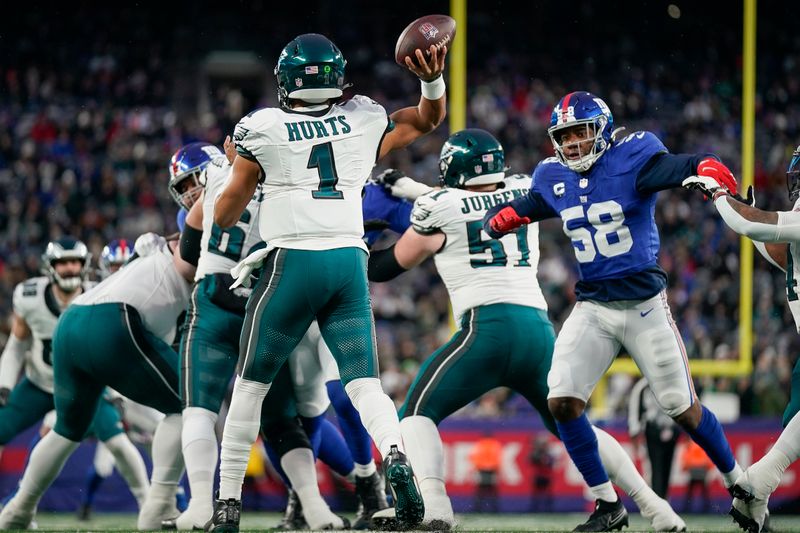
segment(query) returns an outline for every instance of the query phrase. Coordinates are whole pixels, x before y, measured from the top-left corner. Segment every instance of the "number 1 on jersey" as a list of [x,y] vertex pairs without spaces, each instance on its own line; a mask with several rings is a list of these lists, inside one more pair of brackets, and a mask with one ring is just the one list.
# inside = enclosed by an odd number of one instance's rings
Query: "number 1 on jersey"
[[331,142],[319,144],[312,147],[310,156],[306,167],[310,169],[316,168],[320,178],[320,183],[317,191],[312,191],[312,197],[316,199],[343,199],[343,193],[335,188],[339,178],[337,174]]

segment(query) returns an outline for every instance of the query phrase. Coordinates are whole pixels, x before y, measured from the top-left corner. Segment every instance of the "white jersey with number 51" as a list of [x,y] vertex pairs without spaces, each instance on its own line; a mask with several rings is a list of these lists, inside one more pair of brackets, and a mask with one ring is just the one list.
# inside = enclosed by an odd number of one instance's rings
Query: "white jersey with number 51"
[[547,306],[537,279],[539,256],[538,223],[527,225],[498,239],[491,239],[483,230],[482,219],[490,208],[526,194],[531,186],[531,176],[517,174],[506,178],[499,189],[489,192],[478,192],[457,188],[437,189],[416,199],[411,218],[414,230],[421,234],[444,233],[446,242],[434,257],[436,267],[448,290],[456,319],[469,309],[479,306],[501,303],[517,304],[546,310]]
[[362,189],[374,166],[382,138],[394,126],[383,107],[367,97],[358,95],[350,100],[314,111],[301,112],[282,108],[265,108],[252,113],[241,120],[234,131],[234,141],[239,155],[259,164],[263,172],[263,199],[260,220],[261,238],[276,247],[313,250],[322,250],[346,247],[367,248],[362,240],[363,226],[361,203]]

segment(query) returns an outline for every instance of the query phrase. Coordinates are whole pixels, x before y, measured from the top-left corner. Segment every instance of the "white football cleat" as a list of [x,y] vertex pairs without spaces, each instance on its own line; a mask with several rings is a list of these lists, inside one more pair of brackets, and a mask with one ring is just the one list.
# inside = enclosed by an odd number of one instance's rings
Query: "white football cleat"
[[137,523],[137,529],[141,531],[153,531],[162,529],[162,522],[172,519],[176,519],[181,513],[177,510],[175,498],[167,500],[157,500],[147,497],[139,512]]
[[34,521],[36,510],[35,508],[25,509],[16,503],[16,499],[13,499],[6,504],[0,513],[0,530],[15,530],[34,529],[37,527]]
[[[735,498],[733,506],[730,513],[740,526],[756,533],[762,530],[767,517],[769,496],[779,486],[781,478],[771,468],[765,468],[757,462],[744,471],[730,489]],[[747,522],[744,526],[741,522],[742,509],[736,505],[736,499],[740,499],[747,506],[749,518],[752,522]]]
[[667,501],[661,498],[657,498],[648,504],[646,508],[640,509],[641,515],[649,520],[655,531],[683,532],[687,530],[684,520],[675,512]]

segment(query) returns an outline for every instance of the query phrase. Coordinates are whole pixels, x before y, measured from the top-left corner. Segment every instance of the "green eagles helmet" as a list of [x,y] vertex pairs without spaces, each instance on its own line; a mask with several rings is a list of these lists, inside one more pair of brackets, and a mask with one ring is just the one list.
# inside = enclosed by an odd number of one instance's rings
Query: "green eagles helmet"
[[332,98],[339,98],[343,92],[346,61],[337,46],[323,35],[310,33],[298,36],[285,46],[280,55],[274,71],[277,79],[279,105],[287,106],[289,98],[296,99],[311,103],[322,103]]
[[440,180],[443,186],[459,188],[470,186],[498,183],[505,179],[505,160],[503,147],[497,139],[488,132],[481,129],[472,128],[460,131],[450,136],[442,148],[439,164],[440,168]]

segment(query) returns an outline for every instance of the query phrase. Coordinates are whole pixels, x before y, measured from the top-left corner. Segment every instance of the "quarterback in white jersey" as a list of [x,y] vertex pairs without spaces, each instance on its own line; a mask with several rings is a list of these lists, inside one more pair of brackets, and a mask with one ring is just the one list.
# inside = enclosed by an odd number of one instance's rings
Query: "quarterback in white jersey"
[[[43,271],[48,275],[30,279],[18,285],[14,292],[14,326],[0,362],[0,383],[3,406],[0,410],[0,445],[4,445],[22,431],[40,420],[54,408],[54,365],[52,355],[52,340],[59,318],[65,310],[95,284],[86,280],[91,257],[84,243],[73,238],[65,237],[49,243],[43,256]],[[145,466],[140,454],[124,432],[119,412],[105,397],[87,410],[93,432],[109,449],[120,466],[121,472],[139,503],[143,501],[148,485]],[[22,365],[26,368],[24,377],[17,383]]]
[[[417,475],[426,504],[425,525],[434,530],[450,529],[455,522],[451,504],[445,490],[443,446],[436,426],[448,416],[495,387],[506,386],[521,394],[538,410],[547,428],[558,437],[554,420],[547,407],[547,375],[550,368],[555,336],[536,274],[539,258],[537,224],[495,240],[484,234],[481,220],[490,208],[526,194],[532,184],[530,175],[505,175],[504,149],[492,135],[481,129],[465,129],[450,136],[440,154],[441,190],[434,190],[417,198],[411,216],[412,225],[394,246],[371,254],[368,273],[371,281],[386,281],[432,256],[446,286],[460,327],[451,340],[424,361],[400,411],[403,440]],[[685,530],[685,525],[664,500],[649,489],[620,445],[609,435],[595,428],[602,456],[613,480],[632,496],[657,530]],[[374,521],[393,514],[389,511],[376,513]]]
[[[786,174],[790,200],[794,203],[791,211],[764,211],[756,208],[751,188],[746,199],[732,196],[723,188],[701,176],[686,178],[684,186],[698,189],[712,199],[721,217],[729,227],[738,233],[751,238],[757,250],[771,263],[786,273],[786,289],[787,301],[798,331],[800,333],[800,299],[798,295],[798,280],[800,276],[800,145],[794,152]],[[786,469],[800,457],[800,417],[796,416],[800,409],[800,360],[793,369],[790,401],[783,415],[784,429],[776,442],[763,458],[745,470],[732,488],[735,498],[730,513],[742,528],[753,533],[762,531],[767,513],[768,498],[777,488]]]
[[297,36],[282,51],[276,67],[280,108],[259,110],[242,119],[233,133],[238,155],[234,163],[230,182],[215,202],[214,222],[224,228],[234,225],[261,181],[265,192],[260,221],[261,235],[273,249],[262,254],[264,268],[249,301],[242,337],[238,374],[222,442],[219,495],[210,529],[237,530],[242,486],[248,450],[257,435],[260,404],[276,374],[315,318],[337,363],[347,392],[384,459],[384,469],[395,496],[398,518],[410,526],[422,520],[424,509],[405,455],[393,402],[383,393],[378,377],[376,343],[366,275],[367,250],[363,242],[362,190],[376,161],[394,149],[402,148],[439,125],[446,114],[443,73],[446,50],[431,46],[428,60],[420,49],[416,51],[417,64],[407,60],[408,68],[422,80],[422,97],[417,106],[405,108],[388,115],[381,105],[362,95],[340,102],[345,86],[345,60],[338,48],[327,38],[316,33]]

